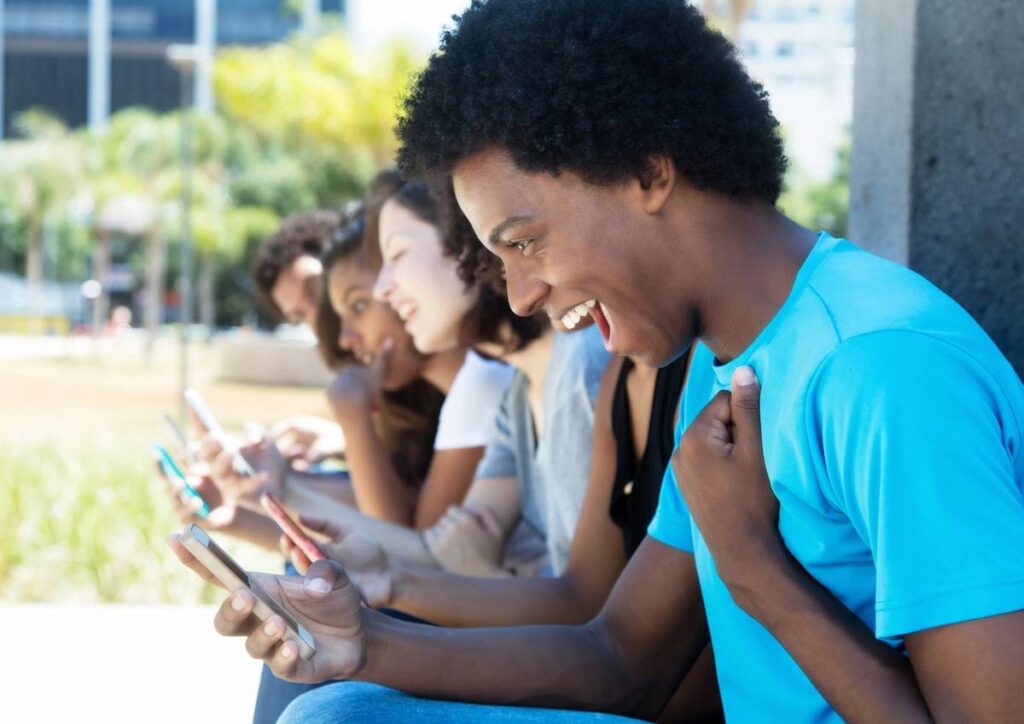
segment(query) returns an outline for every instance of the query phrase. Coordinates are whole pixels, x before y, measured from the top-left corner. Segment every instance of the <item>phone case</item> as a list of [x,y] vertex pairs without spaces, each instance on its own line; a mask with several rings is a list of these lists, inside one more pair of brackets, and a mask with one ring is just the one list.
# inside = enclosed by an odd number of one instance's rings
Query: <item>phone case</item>
[[243,587],[249,589],[256,598],[255,614],[262,622],[275,614],[281,617],[286,623],[285,639],[295,641],[299,648],[299,655],[304,660],[308,660],[316,651],[314,639],[308,631],[266,591],[255,582],[251,580],[242,568],[201,528],[194,524],[190,524],[181,532],[181,542],[231,593]]
[[209,516],[211,509],[209,505],[196,488],[189,483],[187,478],[167,451],[162,446],[157,444],[153,448],[156,459],[166,477],[178,481],[182,487],[180,492],[187,497],[198,501],[199,507],[195,513],[203,519]]
[[287,536],[306,556],[312,562],[325,559],[324,553],[308,535],[297,525],[280,504],[272,495],[265,493],[260,498],[260,503]]

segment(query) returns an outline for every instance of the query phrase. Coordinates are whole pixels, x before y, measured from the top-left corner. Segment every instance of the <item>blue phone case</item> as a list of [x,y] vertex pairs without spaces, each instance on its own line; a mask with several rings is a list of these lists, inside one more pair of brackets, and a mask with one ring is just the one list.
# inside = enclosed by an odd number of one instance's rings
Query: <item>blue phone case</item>
[[171,455],[162,445],[154,444],[153,448],[159,465],[167,477],[179,481],[182,485],[182,489],[186,496],[199,502],[200,506],[196,512],[202,518],[206,518],[211,511],[209,506],[197,489],[189,483],[186,476],[176,463]]

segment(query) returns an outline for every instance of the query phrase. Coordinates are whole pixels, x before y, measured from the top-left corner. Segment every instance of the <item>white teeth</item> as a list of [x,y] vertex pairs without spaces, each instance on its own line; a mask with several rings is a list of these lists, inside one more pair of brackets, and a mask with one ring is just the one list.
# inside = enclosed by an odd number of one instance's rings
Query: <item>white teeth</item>
[[562,324],[569,330],[574,329],[584,317],[588,315],[590,311],[598,303],[594,300],[587,300],[568,311],[561,319]]

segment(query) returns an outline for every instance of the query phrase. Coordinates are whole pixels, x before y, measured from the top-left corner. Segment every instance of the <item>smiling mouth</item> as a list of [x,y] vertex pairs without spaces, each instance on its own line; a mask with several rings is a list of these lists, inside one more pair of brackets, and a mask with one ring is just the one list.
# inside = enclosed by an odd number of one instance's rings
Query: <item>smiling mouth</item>
[[399,306],[396,311],[399,317],[403,322],[407,322],[414,315],[417,310],[416,304],[411,302],[406,302]]
[[558,319],[564,327],[570,330],[574,329],[580,322],[584,318],[590,314],[597,304],[596,300],[590,299],[571,308]]
[[591,310],[591,314],[600,333],[606,349],[611,352],[611,332],[610,323],[607,317],[607,311],[603,303],[599,303]]

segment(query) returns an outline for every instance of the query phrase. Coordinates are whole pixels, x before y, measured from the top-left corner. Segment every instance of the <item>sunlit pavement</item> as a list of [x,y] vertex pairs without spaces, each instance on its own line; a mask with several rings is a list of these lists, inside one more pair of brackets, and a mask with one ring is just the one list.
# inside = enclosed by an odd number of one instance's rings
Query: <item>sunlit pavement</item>
[[115,351],[121,353],[141,345],[141,337],[138,342],[134,339],[96,339],[86,336],[78,336],[72,337],[58,336],[0,335],[0,359],[42,359],[67,357],[77,358],[100,354],[108,354]]
[[0,659],[0,722],[185,722],[227,724],[250,722],[261,666],[245,654],[242,640],[222,638],[213,632],[213,608],[204,606],[164,606],[0,604],[0,620],[5,644]]

